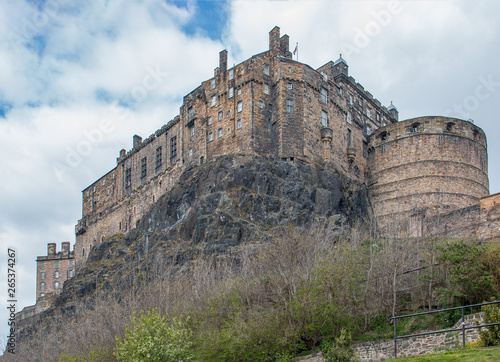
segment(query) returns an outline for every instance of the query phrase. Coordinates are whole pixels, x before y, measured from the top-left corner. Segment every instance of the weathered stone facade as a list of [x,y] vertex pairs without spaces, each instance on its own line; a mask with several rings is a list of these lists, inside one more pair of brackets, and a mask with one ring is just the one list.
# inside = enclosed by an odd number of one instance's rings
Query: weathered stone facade
[[[386,108],[348,74],[348,65],[342,57],[315,70],[308,65],[292,59],[287,35],[280,37],[280,29],[276,26],[269,34],[269,50],[253,56],[249,59],[228,69],[226,49],[220,52],[219,66],[215,69],[213,77],[185,96],[178,115],[145,140],[135,134],[132,149],[120,151],[116,167],[83,191],[82,218],[76,226],[75,256],[80,266],[85,261],[91,248],[113,234],[124,233],[133,229],[152,203],[169,190],[184,170],[210,162],[223,155],[239,155],[258,156],[316,165],[338,170],[350,178],[369,185],[375,216],[382,231],[395,219],[411,220],[405,224],[406,235],[417,236],[424,232],[423,219],[435,217],[441,209],[448,212],[479,204],[481,198],[488,196],[486,140],[483,131],[469,122],[441,117],[424,117],[398,123],[398,111],[392,104]],[[484,233],[492,233],[496,218]]]
[[61,291],[64,282],[75,275],[76,266],[74,252],[70,250],[70,242],[62,242],[62,251],[58,252],[56,250],[56,243],[48,243],[48,251],[46,256],[38,256],[36,261],[37,267],[37,276],[36,293],[37,305],[41,306],[46,305],[45,300],[49,301],[50,300]]

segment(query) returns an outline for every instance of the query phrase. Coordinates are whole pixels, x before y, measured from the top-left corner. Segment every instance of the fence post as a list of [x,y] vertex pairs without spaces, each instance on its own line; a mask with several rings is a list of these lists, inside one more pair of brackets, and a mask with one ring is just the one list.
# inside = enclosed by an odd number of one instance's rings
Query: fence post
[[463,337],[462,335],[463,343],[463,350],[465,350],[465,322],[464,311],[464,307],[462,307],[462,331]]

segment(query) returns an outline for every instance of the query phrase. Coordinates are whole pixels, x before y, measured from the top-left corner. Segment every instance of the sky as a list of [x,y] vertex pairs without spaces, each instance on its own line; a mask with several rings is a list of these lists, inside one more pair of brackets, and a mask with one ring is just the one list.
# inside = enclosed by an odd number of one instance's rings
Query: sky
[[[47,253],[47,243],[75,242],[74,226],[81,217],[81,191],[116,165],[119,149],[131,149],[133,134],[147,137],[177,115],[184,96],[211,77],[218,64],[218,51],[228,49],[230,66],[268,49],[268,32],[276,25],[289,36],[291,49],[298,43],[298,60],[316,68],[342,55],[349,65],[349,73],[387,107],[392,100],[399,111],[400,120],[427,115],[445,115],[473,121],[486,132],[488,140],[490,193],[500,192],[500,128],[497,118],[500,90],[500,3],[496,0],[403,0],[399,1],[327,0],[186,0],[106,0],[96,1],[40,0],[0,0],[0,302],[7,306],[7,249],[16,249],[17,310],[35,303],[36,257]],[[3,307],[0,316],[0,337],[7,334],[7,311]]]

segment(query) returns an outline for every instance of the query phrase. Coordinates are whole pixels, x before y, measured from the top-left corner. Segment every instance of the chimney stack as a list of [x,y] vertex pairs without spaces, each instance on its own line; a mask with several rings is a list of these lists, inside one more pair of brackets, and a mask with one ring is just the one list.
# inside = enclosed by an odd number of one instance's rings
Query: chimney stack
[[280,51],[280,29],[277,25],[270,31],[269,36],[269,49],[273,55],[279,55]]
[[70,242],[62,242],[62,255],[66,257],[68,257],[70,252]]
[[48,256],[55,256],[56,252],[56,243],[48,243]]
[[219,53],[219,66],[220,72],[224,75],[227,70],[227,61],[228,53],[225,49]]
[[139,135],[134,135],[133,138],[133,148],[135,149],[140,147],[142,143],[142,137],[138,136]]

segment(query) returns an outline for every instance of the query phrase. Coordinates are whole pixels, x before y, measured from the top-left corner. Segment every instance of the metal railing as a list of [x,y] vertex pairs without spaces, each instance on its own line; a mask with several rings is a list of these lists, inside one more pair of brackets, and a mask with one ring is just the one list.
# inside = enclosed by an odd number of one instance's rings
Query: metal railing
[[[388,321],[393,320],[394,328],[394,358],[397,358],[397,339],[422,336],[436,334],[438,334],[456,331],[462,331],[462,339],[463,349],[465,349],[465,340],[466,330],[471,329],[486,327],[496,325],[500,325],[500,322],[485,324],[476,325],[465,327],[465,309],[475,307],[500,303],[500,300],[496,301],[457,307],[425,312],[411,314],[392,317]],[[462,315],[461,319],[462,319],[461,327],[459,328],[444,329],[436,331],[418,333],[399,336],[397,336],[397,319],[399,319],[430,314],[440,313],[452,310],[457,310],[461,308]]]

